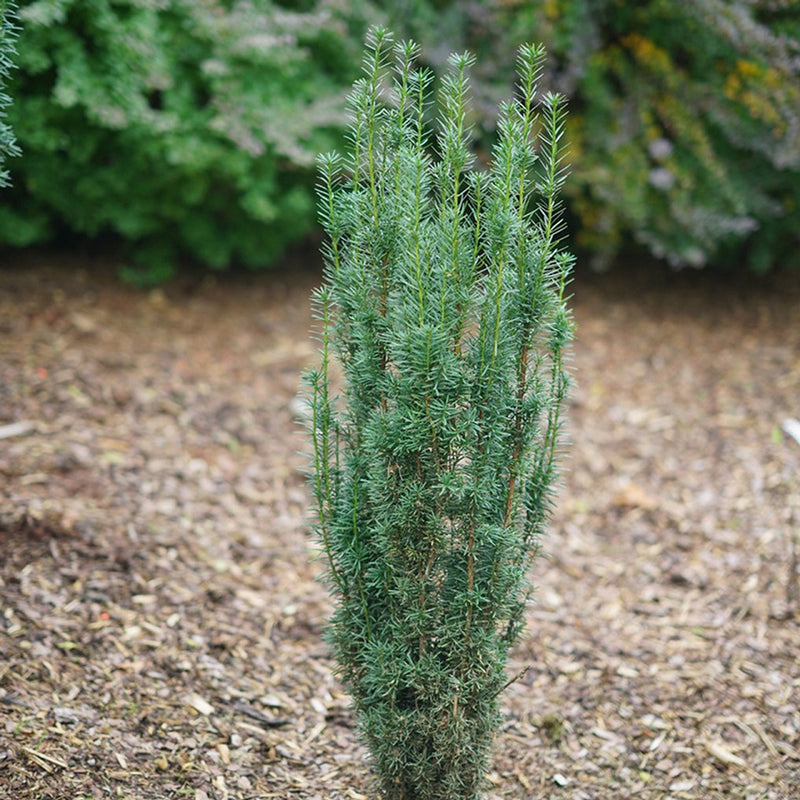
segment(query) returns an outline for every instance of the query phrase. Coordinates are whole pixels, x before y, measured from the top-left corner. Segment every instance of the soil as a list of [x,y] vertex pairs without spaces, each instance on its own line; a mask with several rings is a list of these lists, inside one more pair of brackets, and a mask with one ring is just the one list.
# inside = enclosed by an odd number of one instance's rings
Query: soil
[[[314,360],[308,293],[320,279],[314,257],[272,273],[188,279],[145,293],[120,285],[105,261],[38,253],[15,257],[0,276],[0,798],[42,800],[120,797],[128,800],[374,797],[365,751],[357,741],[347,695],[337,680],[322,634],[330,607],[308,521],[303,429],[295,419],[300,370]],[[577,324],[568,467],[544,557],[535,565],[536,600],[529,610],[529,633],[514,653],[488,796],[584,800],[712,798],[783,800],[800,797],[800,542],[800,445],[783,421],[800,416],[800,275],[775,275],[760,282],[694,273],[673,275],[645,267],[577,277],[573,307]]]

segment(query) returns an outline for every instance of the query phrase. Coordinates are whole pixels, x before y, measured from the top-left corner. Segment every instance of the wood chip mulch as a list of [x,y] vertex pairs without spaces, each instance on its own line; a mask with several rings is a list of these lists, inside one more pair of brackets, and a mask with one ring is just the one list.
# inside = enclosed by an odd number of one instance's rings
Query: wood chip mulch
[[[375,798],[365,754],[322,636],[330,607],[309,529],[302,428],[296,423],[299,371],[315,359],[307,298],[319,272],[295,263],[279,273],[185,280],[148,293],[118,285],[108,263],[40,254],[26,255],[0,270],[0,798],[12,800],[351,798]],[[527,637],[510,664],[504,720],[488,785],[489,798],[793,800],[800,797],[800,451],[791,421],[800,419],[800,274],[759,281],[641,270],[579,276],[574,286],[578,335],[573,358],[577,383],[570,411],[571,450],[556,518],[533,577],[537,586]]]

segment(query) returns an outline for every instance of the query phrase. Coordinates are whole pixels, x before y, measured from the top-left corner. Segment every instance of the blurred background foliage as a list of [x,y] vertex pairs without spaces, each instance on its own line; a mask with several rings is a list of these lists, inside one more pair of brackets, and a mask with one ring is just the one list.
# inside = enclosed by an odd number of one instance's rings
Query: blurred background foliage
[[8,118],[24,153],[8,162],[15,186],[0,196],[0,243],[15,246],[111,236],[127,242],[139,265],[128,276],[146,282],[167,278],[177,258],[184,255],[215,269],[239,263],[255,268],[272,265],[287,246],[315,229],[314,153],[340,145],[345,122],[343,97],[358,72],[365,29],[377,21],[421,42],[426,63],[439,70],[450,52],[469,49],[479,57],[473,77],[475,146],[482,153],[493,139],[497,101],[509,93],[516,47],[524,41],[544,41],[550,56],[542,88],[563,91],[570,99],[571,178],[564,189],[574,240],[582,256],[598,268],[608,268],[623,251],[639,248],[675,266],[745,268],[760,272],[800,263],[800,5],[794,0],[717,0],[626,2],[619,0],[275,0],[24,0]]
[[[597,268],[607,268],[620,251],[637,246],[675,266],[748,267],[758,272],[798,262],[800,188],[800,5],[796,0],[694,0],[688,4],[666,0],[633,3],[616,0],[497,0],[491,3],[474,0],[394,0],[395,23],[422,42],[435,67],[445,58],[448,47],[467,48],[478,54],[477,92],[486,115],[506,89],[516,48],[526,40],[544,41],[549,55],[544,87],[562,92],[571,100],[568,133],[572,176],[565,186],[575,242]],[[477,120],[482,135],[491,135],[491,118]]]
[[289,243],[308,233],[315,220],[314,161],[316,152],[336,145],[345,121],[344,92],[357,74],[366,22],[357,3],[335,0],[281,5],[263,0],[245,3],[220,0],[40,0],[20,3],[21,31],[9,118],[24,153],[11,166],[15,186],[0,199],[0,242],[16,246],[112,235],[128,242],[138,265],[128,276],[147,283],[168,277],[177,258],[184,255],[218,270],[236,262],[256,268],[272,264]]

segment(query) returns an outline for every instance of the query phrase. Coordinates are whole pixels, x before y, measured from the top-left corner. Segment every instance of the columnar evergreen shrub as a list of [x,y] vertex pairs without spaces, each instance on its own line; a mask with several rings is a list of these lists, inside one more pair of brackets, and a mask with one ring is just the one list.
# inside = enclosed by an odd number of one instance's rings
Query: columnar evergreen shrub
[[7,110],[12,101],[6,90],[7,85],[13,65],[13,58],[16,54],[15,41],[17,34],[17,28],[15,24],[15,3],[11,0],[0,0],[0,188],[9,184],[8,172],[5,168],[6,158],[19,155],[19,151],[12,128],[7,121]]
[[10,120],[26,155],[14,164],[14,189],[0,203],[0,244],[19,246],[56,240],[63,235],[93,237],[110,234],[126,240],[151,279],[167,276],[176,257],[183,254],[217,269],[235,262],[258,268],[270,264],[288,243],[307,234],[315,223],[314,162],[316,153],[339,144],[343,127],[342,100],[357,71],[364,4],[326,0],[298,3],[251,0],[33,0],[20,9],[22,29]]
[[[502,0],[444,0],[394,0],[381,4],[421,40],[430,61],[437,62],[444,47],[471,47],[491,69],[481,76],[481,96],[488,99],[508,80],[515,44],[534,35],[546,45],[550,56],[542,84],[569,97],[572,110],[567,129],[571,144],[571,175],[564,197],[575,220],[575,239],[601,267],[611,262],[617,252],[634,242],[675,266],[748,264],[756,272],[800,261],[796,220],[800,201],[800,4],[781,0],[651,0],[632,4],[609,0],[553,0],[531,3]],[[478,110],[488,115],[493,105],[486,101]],[[438,15],[442,24],[430,24]]]
[[[558,202],[564,105],[558,95],[537,96],[536,84],[544,49],[527,45],[520,50],[518,98],[500,108],[498,138],[488,171],[472,169],[467,92],[470,55],[453,55],[441,86],[437,135],[429,137],[426,126],[432,74],[416,67],[414,44],[392,45],[385,29],[372,31],[363,76],[351,95],[350,152],[321,157],[320,209],[327,238],[325,283],[315,298],[321,322],[321,366],[308,375],[312,390],[313,489],[317,505],[319,535],[336,604],[330,632],[341,673],[352,694],[361,732],[371,752],[384,797],[393,800],[467,800],[478,796],[498,722],[498,701],[507,681],[504,671],[509,650],[521,633],[529,586],[527,574],[550,509],[567,379],[563,358],[572,332],[564,296],[573,258],[562,249]],[[339,390],[332,368],[334,360],[340,364],[344,383]]]

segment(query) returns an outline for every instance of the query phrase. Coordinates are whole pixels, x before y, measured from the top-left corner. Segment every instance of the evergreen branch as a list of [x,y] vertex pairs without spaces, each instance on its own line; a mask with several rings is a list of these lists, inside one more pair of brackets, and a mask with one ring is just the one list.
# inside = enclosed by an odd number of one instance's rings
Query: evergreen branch
[[17,24],[17,3],[12,0],[0,0],[0,187],[8,186],[10,182],[8,172],[4,168],[7,158],[19,156],[21,152],[12,128],[5,120],[7,116],[6,110],[12,103],[11,97],[6,93],[6,89],[14,63],[12,59],[16,52],[16,40],[20,29]]
[[330,446],[331,442],[330,419],[331,412],[328,394],[329,378],[329,333],[330,329],[329,306],[329,297],[324,290],[318,296],[317,304],[322,311],[322,343],[320,371],[312,376],[312,416],[311,425],[315,471],[314,476],[314,494],[317,502],[319,529],[330,572],[339,590],[346,602],[349,591],[345,580],[336,565],[331,542],[331,534],[329,524],[329,515],[334,505],[332,495]]
[[[369,606],[367,600],[362,575],[362,566],[359,559],[356,563],[356,581],[359,591],[362,612],[364,617],[368,641],[372,640],[372,632],[370,620]],[[358,520],[358,483],[354,480],[353,486],[352,521],[352,547],[355,552],[359,549]]]

